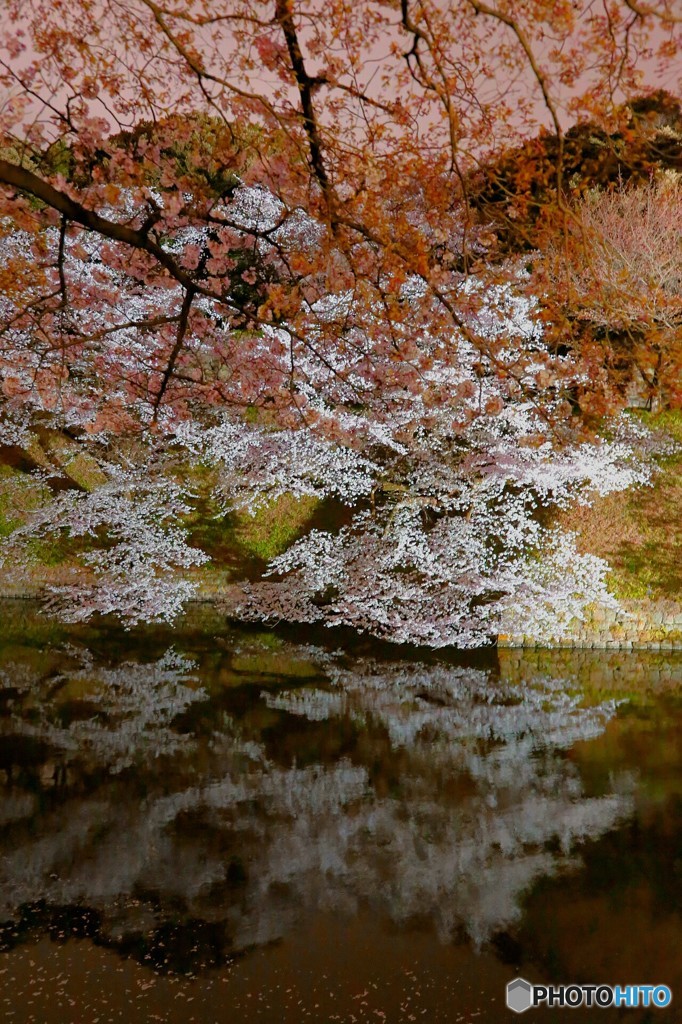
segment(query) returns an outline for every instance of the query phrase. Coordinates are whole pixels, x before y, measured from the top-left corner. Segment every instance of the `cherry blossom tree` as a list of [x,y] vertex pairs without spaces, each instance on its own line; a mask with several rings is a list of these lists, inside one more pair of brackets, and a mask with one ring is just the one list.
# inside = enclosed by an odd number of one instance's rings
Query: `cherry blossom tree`
[[[263,587],[243,602],[244,614],[321,617],[427,643],[476,643],[494,633],[506,610],[545,622],[553,606],[575,615],[583,602],[605,596],[602,564],[578,556],[538,522],[548,501],[563,501],[608,478],[610,488],[645,480],[647,471],[634,465],[642,441],[589,444],[587,426],[574,405],[576,390],[608,388],[608,375],[578,351],[563,357],[542,337],[546,315],[521,260],[502,259],[494,230],[470,203],[469,183],[477,167],[545,124],[558,140],[544,219],[566,238],[575,217],[562,184],[564,124],[577,110],[609,124],[650,67],[673,74],[682,28],[673,1],[610,0],[598,14],[590,4],[547,0],[489,4],[473,0],[319,4],[281,0],[165,5],[146,0],[61,5],[14,0],[0,38],[0,248],[0,369],[3,437],[19,439],[41,424],[66,432],[76,445],[103,450],[112,475],[101,491],[58,500],[32,518],[13,543],[42,530],[108,536],[91,577],[68,593],[75,615],[111,610],[135,617],[174,614],[192,587],[176,575],[204,558],[186,544],[181,519],[192,497],[171,471],[179,450],[217,467],[220,508],[254,507],[264,497],[287,492],[334,496],[355,506],[353,522],[338,536],[313,534],[272,567],[289,581],[275,596]],[[165,479],[170,480],[167,516],[159,507]],[[327,594],[319,586],[322,563],[328,567]],[[576,574],[561,573],[568,557]]]

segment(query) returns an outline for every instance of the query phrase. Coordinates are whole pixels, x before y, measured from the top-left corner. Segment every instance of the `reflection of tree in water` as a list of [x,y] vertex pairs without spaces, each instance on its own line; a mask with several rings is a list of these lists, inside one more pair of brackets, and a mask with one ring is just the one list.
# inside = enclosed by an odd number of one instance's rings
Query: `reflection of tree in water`
[[[579,841],[601,835],[631,811],[627,780],[614,781],[607,796],[587,798],[576,769],[560,750],[599,734],[615,710],[613,702],[583,709],[561,681],[538,678],[523,688],[503,683],[488,672],[402,663],[357,662],[351,669],[320,651],[292,646],[278,655],[312,663],[318,683],[264,691],[251,685],[251,698],[228,714],[219,694],[210,702],[190,662],[171,651],[155,663],[103,668],[72,649],[72,669],[43,677],[16,665],[1,678],[3,748],[16,752],[0,802],[5,837],[0,841],[0,915],[17,941],[40,920],[53,929],[81,907],[98,938],[156,962],[206,963],[286,935],[304,912],[319,909],[351,914],[362,903],[398,922],[428,924],[445,941],[463,933],[479,944],[518,918],[519,897],[538,878],[558,871]],[[327,739],[344,735],[343,753],[325,754]]]
[[55,767],[63,766],[65,755],[104,766],[112,773],[133,765],[145,750],[156,755],[173,753],[181,747],[182,739],[170,724],[193,702],[207,696],[197,685],[193,663],[180,656],[171,648],[156,662],[149,664],[127,662],[116,668],[96,666],[89,651],[81,648],[66,648],[76,667],[43,680],[20,664],[0,673],[0,692],[8,693],[10,706],[19,700],[24,714],[12,716],[0,726],[1,733],[30,738],[62,755]]

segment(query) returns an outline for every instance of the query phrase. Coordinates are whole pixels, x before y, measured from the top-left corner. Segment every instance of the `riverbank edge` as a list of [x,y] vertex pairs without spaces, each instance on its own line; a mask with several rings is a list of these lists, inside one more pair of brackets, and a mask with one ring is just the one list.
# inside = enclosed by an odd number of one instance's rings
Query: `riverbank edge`
[[[531,634],[499,633],[495,644],[500,648],[549,649],[580,649],[682,651],[682,601],[666,600],[631,600],[622,600],[618,610],[599,605],[588,606],[583,621],[574,619],[568,628],[553,638],[541,640]],[[194,605],[211,605],[223,611],[228,618],[236,618],[231,611],[241,592],[237,585],[212,588],[203,585],[195,597],[187,603]],[[0,585],[0,601],[13,600],[39,601],[43,595],[42,587],[11,587]]]

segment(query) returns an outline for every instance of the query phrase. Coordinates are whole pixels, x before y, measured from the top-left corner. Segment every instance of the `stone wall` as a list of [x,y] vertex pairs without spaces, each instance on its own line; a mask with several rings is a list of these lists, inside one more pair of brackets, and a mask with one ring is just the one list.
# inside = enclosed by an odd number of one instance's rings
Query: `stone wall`
[[571,648],[637,650],[682,650],[682,602],[666,600],[631,600],[621,602],[622,610],[616,612],[604,606],[590,606],[584,622],[574,620],[567,630],[548,641],[539,641],[531,635],[500,634],[497,645],[502,648],[528,647]]

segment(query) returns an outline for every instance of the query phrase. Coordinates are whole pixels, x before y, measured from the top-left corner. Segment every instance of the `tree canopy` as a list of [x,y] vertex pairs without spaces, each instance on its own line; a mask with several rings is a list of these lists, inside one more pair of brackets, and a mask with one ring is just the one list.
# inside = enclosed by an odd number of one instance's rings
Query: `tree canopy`
[[[214,497],[222,511],[286,492],[331,495],[354,506],[355,518],[340,534],[312,535],[273,568],[290,581],[286,588],[246,595],[243,613],[350,622],[381,634],[433,643],[481,642],[510,610],[551,608],[570,540],[545,534],[538,508],[590,485],[611,488],[648,476],[630,464],[646,443],[640,434],[592,443],[599,418],[623,405],[627,388],[594,311],[633,338],[632,372],[668,401],[679,400],[679,263],[674,263],[652,306],[649,279],[623,277],[611,221],[574,178],[586,162],[584,137],[568,130],[577,117],[590,124],[596,183],[627,191],[658,167],[636,155],[632,183],[613,173],[644,118],[675,168],[680,146],[679,104],[668,93],[642,99],[647,79],[675,91],[682,23],[674,0],[608,0],[598,9],[586,0],[320,2],[256,0],[162,4],[149,0],[56,3],[13,0],[0,35],[0,247],[0,363],[4,444],[23,445],[37,425],[48,425],[93,451],[108,481],[93,492],[62,495],[21,529],[111,536],[107,554],[86,556],[103,580],[72,592],[83,613],[132,608],[134,615],[171,614],[188,589],[162,590],[163,565],[186,568],[204,559],[185,550],[181,521],[188,504],[176,471],[181,458],[208,459],[219,474]],[[603,590],[603,565],[574,559],[575,579],[564,583],[567,615]],[[679,202],[679,188],[644,184],[652,203]],[[162,515],[158,503],[169,473],[175,488]],[[357,595],[373,573],[376,588],[364,606]],[[655,359],[640,351],[653,333]],[[605,292],[604,267],[618,279]],[[134,449],[111,439],[136,437]]]

